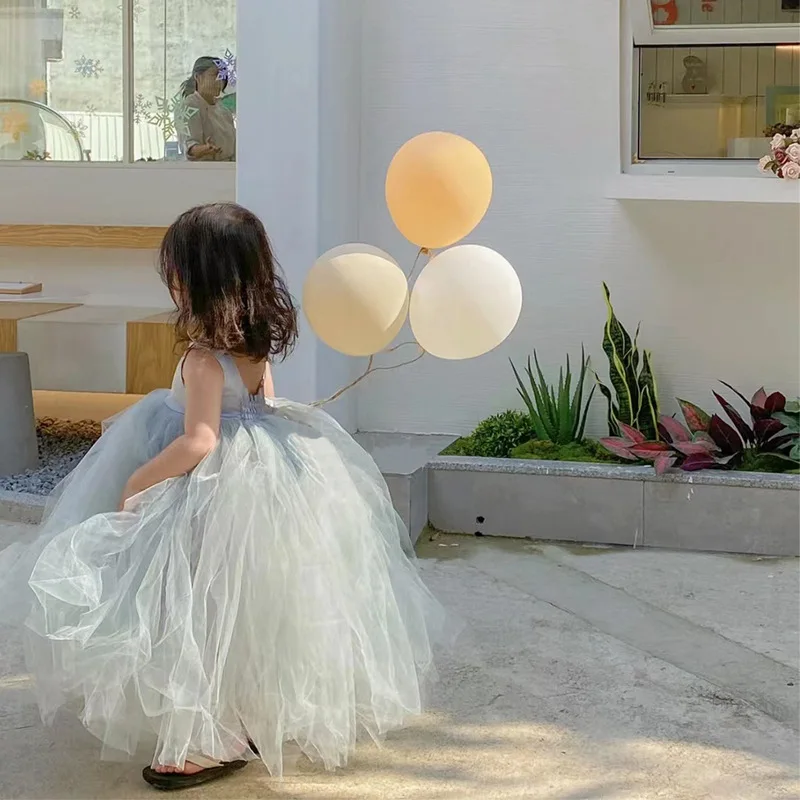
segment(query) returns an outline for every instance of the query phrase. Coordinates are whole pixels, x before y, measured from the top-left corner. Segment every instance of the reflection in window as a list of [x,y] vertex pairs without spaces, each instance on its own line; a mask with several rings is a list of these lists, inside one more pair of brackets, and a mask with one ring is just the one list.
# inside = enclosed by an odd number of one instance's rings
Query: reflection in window
[[[235,0],[28,0],[0,0],[0,160],[71,161],[160,161],[164,160],[235,161],[236,62],[235,57]],[[133,30],[133,53],[127,52],[123,32],[123,13],[127,13]],[[124,87],[131,76],[133,89],[126,108]],[[133,75],[126,73],[124,65],[133,63]]]
[[777,125],[800,127],[800,45],[726,45],[713,47],[653,47],[640,49],[640,80],[638,158],[757,159],[769,152],[769,141]]
[[[31,154],[38,160],[74,160],[117,161],[122,159],[122,18],[118,0],[48,0],[4,0],[0,5],[0,97],[4,102],[0,124],[0,159],[13,159]],[[81,139],[83,153],[76,154],[74,133]],[[51,107],[58,116],[48,113],[35,104]]]
[[694,26],[709,25],[796,24],[800,23],[800,0],[650,0],[654,24],[659,26],[672,25]]
[[171,0],[151,0],[141,3],[134,25],[134,158],[148,160],[235,161],[236,60],[235,55],[236,0],[185,0],[179,4]]

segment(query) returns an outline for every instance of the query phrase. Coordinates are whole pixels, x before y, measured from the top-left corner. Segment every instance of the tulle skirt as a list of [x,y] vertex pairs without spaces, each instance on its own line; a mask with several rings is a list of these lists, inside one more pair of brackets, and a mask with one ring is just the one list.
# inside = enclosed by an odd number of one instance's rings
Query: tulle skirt
[[183,432],[183,416],[165,405],[166,392],[155,392],[119,417],[51,498],[38,538],[31,546],[15,545],[0,553],[0,605],[4,618],[25,621],[29,666],[34,674],[43,718],[50,721],[58,708],[74,698],[82,702],[82,722],[103,744],[105,757],[135,753],[142,740],[154,739],[154,765],[181,765],[195,753],[221,761],[253,757],[248,738],[274,775],[281,775],[283,742],[295,741],[308,756],[330,768],[344,764],[360,733],[378,739],[421,710],[423,684],[432,672],[432,638],[443,629],[444,612],[419,578],[406,531],[393,508],[384,481],[372,459],[325,412],[279,400],[264,412],[223,419],[218,447],[191,473],[157,485],[117,512],[121,492],[130,475]]

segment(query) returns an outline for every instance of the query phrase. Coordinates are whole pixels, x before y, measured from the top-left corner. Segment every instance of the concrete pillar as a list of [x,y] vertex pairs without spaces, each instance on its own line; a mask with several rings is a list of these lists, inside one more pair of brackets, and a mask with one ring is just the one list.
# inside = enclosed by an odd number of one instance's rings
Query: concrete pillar
[[38,467],[38,454],[29,363],[27,353],[0,353],[0,477],[19,473]]
[[[318,205],[319,121],[319,42],[320,0],[241,0],[238,4],[237,41],[237,201],[261,216],[293,294],[299,300],[305,275],[319,255]],[[316,372],[317,343],[303,319],[300,341],[290,360],[275,368],[277,394],[302,402],[318,399]]]
[[[335,245],[358,240],[358,213],[360,162],[362,0],[238,0],[237,105],[237,200],[257,213],[264,222],[294,297],[300,301],[304,278],[319,255]],[[277,394],[307,403],[328,396],[351,380],[360,363],[333,352],[318,342],[302,318],[300,342],[290,359],[274,368]],[[353,391],[328,409],[350,431],[356,428],[356,395]]]

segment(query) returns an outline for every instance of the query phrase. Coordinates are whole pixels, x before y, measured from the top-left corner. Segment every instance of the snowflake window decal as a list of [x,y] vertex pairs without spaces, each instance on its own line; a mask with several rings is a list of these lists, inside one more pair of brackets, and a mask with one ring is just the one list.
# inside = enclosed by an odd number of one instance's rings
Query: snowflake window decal
[[17,110],[12,110],[8,111],[0,116],[0,132],[10,135],[14,142],[19,142],[22,134],[30,132],[30,127],[28,115]]
[[73,123],[73,127],[83,141],[90,129],[82,118],[77,118]]
[[39,100],[45,97],[47,93],[47,83],[43,80],[34,80],[29,83],[28,87],[30,95],[36,99]]
[[155,111],[149,113],[147,120],[150,124],[158,126],[162,131],[165,142],[169,140],[176,134],[175,119],[175,113],[181,102],[181,94],[179,93],[170,98],[156,96],[155,101]]
[[237,80],[237,61],[236,56],[232,53],[230,49],[226,49],[224,57],[219,59],[214,59],[217,67],[219,79],[227,81],[229,88],[233,88],[236,84]]
[[103,71],[101,64],[100,59],[93,59],[82,55],[79,59],[75,60],[75,73],[84,78],[98,78]]
[[190,134],[189,122],[193,116],[199,113],[199,109],[195,107],[188,107],[182,102],[175,115],[175,121],[177,133],[187,138]]
[[138,94],[135,99],[133,109],[134,123],[140,123],[143,121],[148,121],[150,110],[152,107],[152,102],[145,99],[144,95]]
[[79,7],[75,2],[67,7],[68,15],[70,19],[76,20],[81,18],[81,11]]

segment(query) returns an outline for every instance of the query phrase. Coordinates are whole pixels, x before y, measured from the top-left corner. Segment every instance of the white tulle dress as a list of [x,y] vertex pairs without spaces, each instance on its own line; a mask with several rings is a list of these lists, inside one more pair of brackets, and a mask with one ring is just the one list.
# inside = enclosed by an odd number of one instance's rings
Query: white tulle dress
[[67,701],[79,700],[82,723],[102,742],[104,757],[132,754],[150,738],[155,748],[154,765],[181,764],[194,753],[223,762],[260,755],[273,775],[281,775],[283,743],[296,742],[308,757],[331,768],[344,764],[363,732],[376,739],[420,712],[422,683],[432,670],[431,639],[445,621],[442,609],[418,577],[407,533],[392,506],[383,477],[368,454],[325,412],[293,402],[250,396],[231,357],[219,355],[225,378],[220,441],[217,447],[189,474],[154,486],[118,513],[121,492],[130,475],[183,432],[184,391],[179,366],[171,391],[157,390],[119,416],[51,498],[39,535],[32,545],[15,544],[0,554],[0,607],[3,619],[24,621],[28,656],[45,722]]

